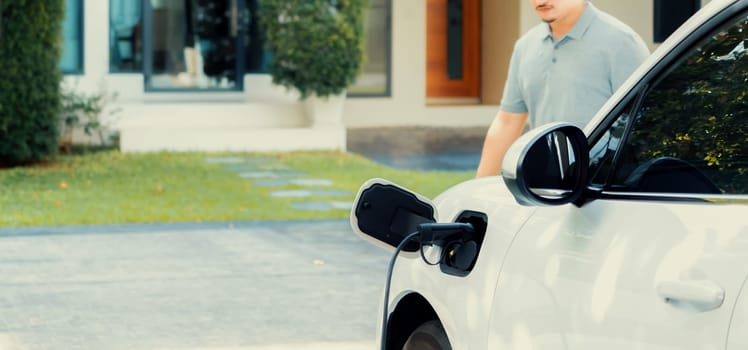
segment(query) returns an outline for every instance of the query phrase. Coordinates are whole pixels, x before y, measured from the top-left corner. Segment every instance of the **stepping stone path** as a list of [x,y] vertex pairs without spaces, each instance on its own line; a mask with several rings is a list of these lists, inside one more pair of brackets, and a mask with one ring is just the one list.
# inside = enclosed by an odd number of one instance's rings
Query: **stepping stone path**
[[237,164],[233,165],[227,165],[225,168],[228,170],[240,172],[259,171],[289,170],[291,168],[284,164],[258,164],[260,165],[252,164]]
[[293,184],[300,186],[331,186],[334,184],[331,180],[323,179],[293,179],[289,181]]
[[301,197],[324,196],[352,196],[352,193],[350,191],[342,190],[285,190],[272,192],[270,196],[277,197]]
[[[260,157],[214,157],[206,158],[206,162],[212,164],[224,164],[227,170],[237,172],[239,177],[252,180],[253,184],[257,186],[268,187],[296,186],[305,187],[330,187],[334,185],[333,181],[326,179],[305,178],[306,174],[299,172],[295,172],[287,165],[278,163],[278,159],[274,158]],[[308,189],[282,190],[271,192],[271,197],[282,198],[312,198],[317,200],[309,202],[300,202],[292,203],[293,208],[301,210],[319,211],[342,210],[350,210],[353,202],[349,200],[340,200],[340,198],[352,199],[354,194],[346,190],[324,189],[310,188]],[[330,200],[319,200],[329,198]]]
[[257,186],[265,187],[286,186],[290,185],[305,186],[331,186],[334,184],[331,180],[323,179],[303,179],[289,179],[267,180],[255,180],[253,183]]
[[212,157],[206,159],[206,163],[219,164],[231,164],[254,163],[260,163],[273,162],[278,160],[274,158],[245,157]]
[[333,201],[329,202],[313,202],[293,203],[292,206],[293,208],[303,210],[319,211],[336,210],[350,210],[352,207],[352,202],[342,201]]
[[281,172],[266,171],[262,172],[251,172],[239,173],[239,176],[243,178],[255,179],[270,178],[277,178],[296,177],[300,177],[305,175],[304,173],[294,172]]

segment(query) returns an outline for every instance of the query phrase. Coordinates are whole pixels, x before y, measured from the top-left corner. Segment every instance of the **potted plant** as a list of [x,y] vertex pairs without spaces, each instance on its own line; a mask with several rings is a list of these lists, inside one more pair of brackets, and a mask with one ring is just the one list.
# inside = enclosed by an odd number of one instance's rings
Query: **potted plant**
[[268,50],[272,53],[270,72],[274,83],[297,91],[305,102],[308,114],[314,127],[337,125],[342,124],[342,108],[347,87],[356,79],[364,60],[363,24],[364,12],[367,7],[368,0],[259,0],[258,16]]

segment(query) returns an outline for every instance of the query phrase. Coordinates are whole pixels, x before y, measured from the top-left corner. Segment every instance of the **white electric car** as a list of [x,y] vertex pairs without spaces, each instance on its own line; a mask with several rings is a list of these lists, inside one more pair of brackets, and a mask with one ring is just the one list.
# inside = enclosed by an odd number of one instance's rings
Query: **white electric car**
[[[510,149],[503,163],[502,176],[469,180],[430,200],[383,179],[372,179],[361,187],[351,212],[352,229],[367,240],[397,252],[383,305],[381,349],[622,349],[748,349],[748,209],[748,51],[748,0],[713,0],[663,43],[600,110],[584,130],[567,124],[545,125],[522,136]],[[414,239],[404,244],[403,238],[416,231]],[[442,229],[438,224],[463,223]]]

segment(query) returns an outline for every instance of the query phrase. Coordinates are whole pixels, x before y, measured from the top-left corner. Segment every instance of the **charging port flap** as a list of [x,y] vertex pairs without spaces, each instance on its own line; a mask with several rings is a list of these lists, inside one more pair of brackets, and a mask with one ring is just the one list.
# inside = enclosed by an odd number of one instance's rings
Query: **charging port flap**
[[[369,242],[393,251],[407,235],[417,230],[419,224],[436,222],[437,213],[434,205],[425,197],[384,179],[375,178],[364,183],[358,192],[351,211],[351,226],[354,232]],[[405,246],[404,251],[413,252],[419,250],[419,244],[414,241]]]

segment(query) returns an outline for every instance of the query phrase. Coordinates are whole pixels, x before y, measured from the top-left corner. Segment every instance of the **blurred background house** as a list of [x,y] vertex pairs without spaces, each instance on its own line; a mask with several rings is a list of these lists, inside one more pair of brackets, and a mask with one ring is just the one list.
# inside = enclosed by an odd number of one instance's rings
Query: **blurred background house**
[[[83,91],[107,90],[118,94],[115,103],[122,109],[116,122],[122,151],[185,150],[205,150],[277,151],[314,149],[356,149],[364,147],[436,145],[446,148],[464,147],[478,152],[485,131],[497,110],[513,45],[519,36],[537,23],[538,19],[527,0],[370,0],[366,26],[366,63],[356,83],[348,89],[342,124],[320,128],[310,128],[298,96],[272,84],[267,65],[273,54],[263,49],[262,36],[256,17],[257,0],[66,0],[67,15],[64,27],[64,52],[61,64],[66,82]],[[594,0],[595,5],[619,18],[640,33],[653,49],[681,23],[709,0]]]

